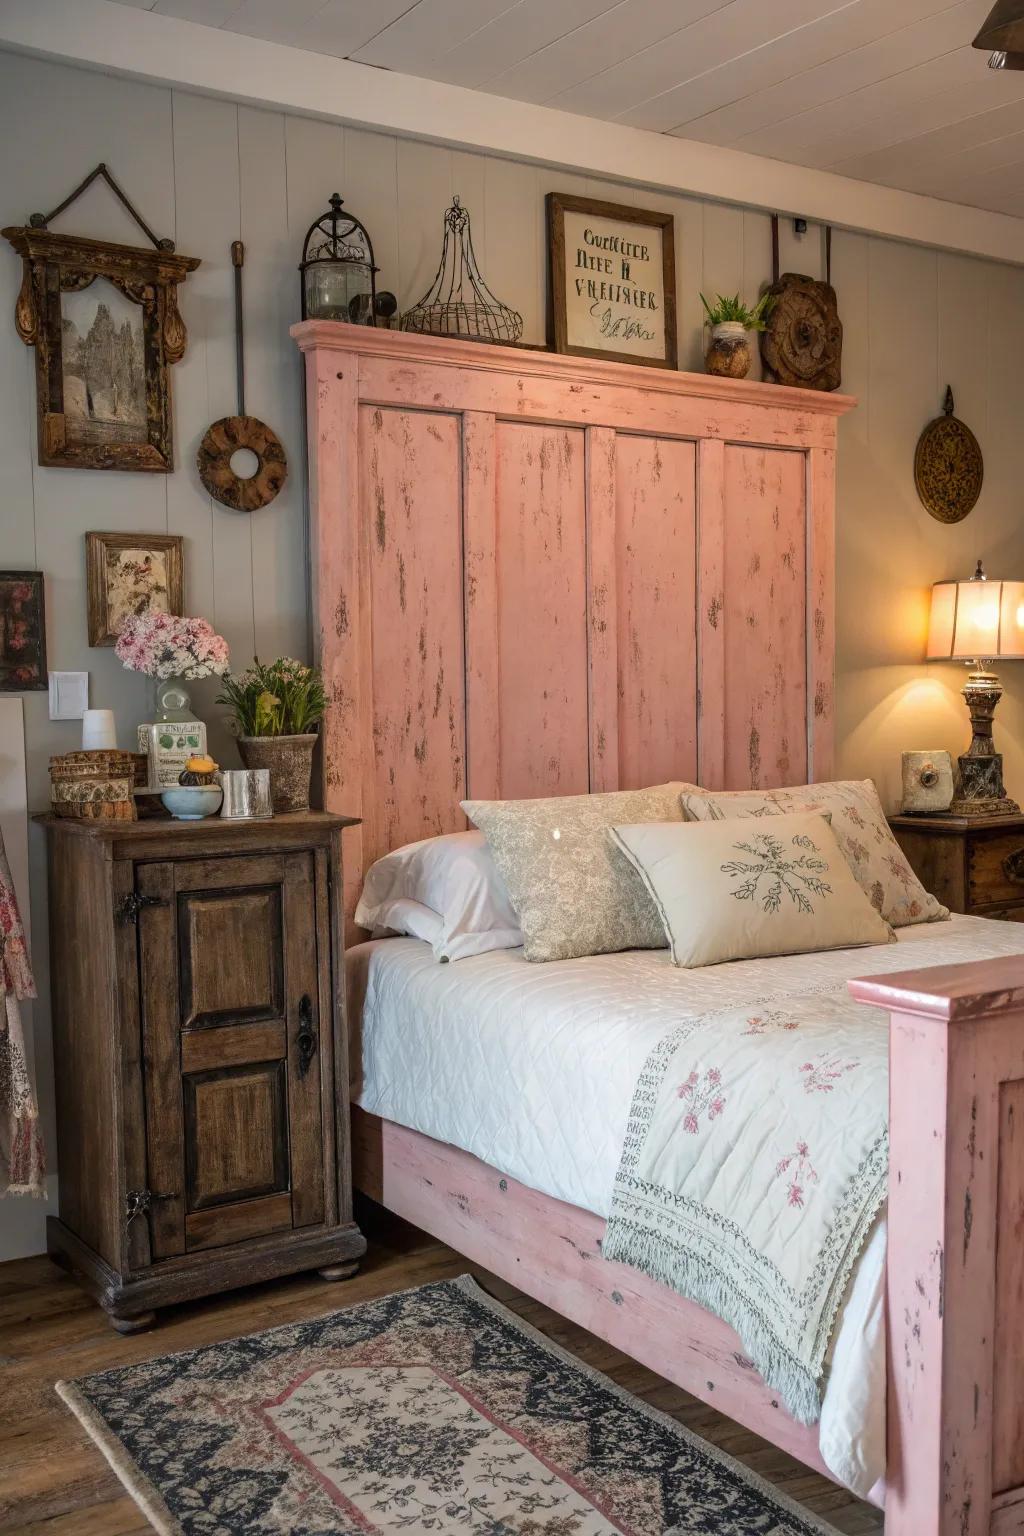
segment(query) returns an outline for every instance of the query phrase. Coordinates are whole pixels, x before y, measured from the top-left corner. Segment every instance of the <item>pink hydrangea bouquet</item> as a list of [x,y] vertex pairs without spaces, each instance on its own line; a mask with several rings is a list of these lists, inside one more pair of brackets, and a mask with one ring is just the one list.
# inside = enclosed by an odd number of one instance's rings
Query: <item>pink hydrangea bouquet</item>
[[180,677],[194,679],[227,673],[229,660],[228,645],[206,620],[195,617],[180,617],[157,611],[149,610],[125,618],[115,646],[115,653],[127,669],[143,673],[160,680]]

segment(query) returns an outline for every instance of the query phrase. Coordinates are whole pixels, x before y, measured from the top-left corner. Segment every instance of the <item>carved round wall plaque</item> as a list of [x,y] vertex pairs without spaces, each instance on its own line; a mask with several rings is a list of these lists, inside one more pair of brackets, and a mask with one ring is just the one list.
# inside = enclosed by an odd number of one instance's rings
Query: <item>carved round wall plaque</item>
[[760,342],[765,376],[769,381],[792,386],[828,391],[837,389],[841,382],[842,325],[838,315],[836,295],[831,285],[800,274],[784,273],[768,291],[775,297]]
[[975,506],[982,488],[984,468],[981,449],[971,430],[953,414],[954,402],[951,388],[947,388],[943,415],[932,420],[924,429],[917,444],[914,463],[915,484],[920,499],[930,514],[942,523],[953,524],[963,520]]
[[[211,425],[201,442],[197,455],[197,465],[202,482],[209,493],[222,504],[240,511],[251,512],[266,506],[277,496],[287,477],[287,462],[283,447],[275,433],[265,423],[254,417],[237,415],[222,418]],[[238,476],[231,466],[231,458],[239,449],[251,451],[257,458],[257,467],[251,477]]]

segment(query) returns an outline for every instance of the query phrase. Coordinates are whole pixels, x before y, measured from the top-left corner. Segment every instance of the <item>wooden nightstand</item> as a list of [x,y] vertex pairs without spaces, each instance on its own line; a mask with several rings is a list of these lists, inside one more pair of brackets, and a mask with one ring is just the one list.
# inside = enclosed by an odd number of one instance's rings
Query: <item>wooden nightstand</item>
[[78,821],[47,818],[60,1216],[47,1222],[50,1255],[77,1273],[120,1331],[151,1324],[156,1307],[310,1268],[333,1280],[352,1274],[367,1246],[352,1218],[346,1034],[342,972],[341,840],[344,818],[309,811],[262,821]]
[[889,820],[893,834],[925,888],[954,912],[1024,922],[1024,815],[967,818],[949,815],[922,816],[898,815]]

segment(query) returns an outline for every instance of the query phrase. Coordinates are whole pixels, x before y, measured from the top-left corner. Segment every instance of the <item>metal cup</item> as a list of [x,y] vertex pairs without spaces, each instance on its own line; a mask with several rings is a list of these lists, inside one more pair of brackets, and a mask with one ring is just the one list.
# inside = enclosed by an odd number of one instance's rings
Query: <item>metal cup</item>
[[220,815],[222,819],[271,819],[273,814],[270,791],[270,769],[223,770],[218,776],[223,789],[223,801]]

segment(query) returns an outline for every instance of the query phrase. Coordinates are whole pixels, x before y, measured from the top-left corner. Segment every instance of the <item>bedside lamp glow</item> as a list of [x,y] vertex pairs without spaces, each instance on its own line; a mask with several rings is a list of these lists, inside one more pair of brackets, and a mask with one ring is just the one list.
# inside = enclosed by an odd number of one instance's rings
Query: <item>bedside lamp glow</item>
[[926,659],[970,662],[973,668],[962,691],[970,713],[973,733],[969,750],[958,758],[959,772],[952,812],[963,815],[1017,814],[1019,807],[1006,796],[1002,778],[1002,756],[994,750],[992,728],[994,711],[1003,690],[989,663],[994,660],[1024,659],[1024,582],[987,579],[980,560],[973,578],[968,581],[945,581],[933,585]]

